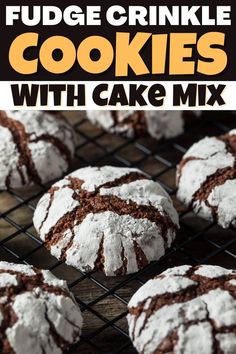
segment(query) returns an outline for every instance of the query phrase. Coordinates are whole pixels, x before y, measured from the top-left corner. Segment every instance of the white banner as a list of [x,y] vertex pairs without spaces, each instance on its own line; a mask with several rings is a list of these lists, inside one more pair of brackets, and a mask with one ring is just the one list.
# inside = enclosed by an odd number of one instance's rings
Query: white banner
[[9,82],[0,82],[0,106],[2,110],[13,109],[65,110],[83,110],[87,109],[91,110],[96,109],[104,110],[108,109],[117,110],[137,109],[150,110],[236,110],[236,81],[232,82],[210,81],[193,82],[179,81],[162,81],[158,82],[148,81],[134,81],[125,82],[121,81],[105,82],[96,81],[84,82],[72,81],[24,82]]

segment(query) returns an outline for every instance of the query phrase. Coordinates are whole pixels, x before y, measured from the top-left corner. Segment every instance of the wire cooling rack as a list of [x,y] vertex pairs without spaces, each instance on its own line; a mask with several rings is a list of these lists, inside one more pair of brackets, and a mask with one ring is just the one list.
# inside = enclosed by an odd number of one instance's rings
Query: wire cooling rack
[[117,166],[135,166],[146,172],[153,179],[161,183],[170,194],[180,215],[181,229],[178,234],[175,244],[160,261],[152,263],[142,270],[135,274],[123,277],[106,277],[99,271],[86,274],[70,267],[52,257],[38,238],[32,224],[32,218],[35,207],[39,199],[49,186],[36,186],[25,191],[13,190],[0,192],[0,260],[19,262],[49,269],[57,276],[68,281],[69,286],[82,310],[84,318],[83,339],[69,352],[73,354],[77,353],[88,354],[94,353],[111,354],[119,353],[128,354],[135,353],[129,339],[126,319],[127,309],[127,303],[136,290],[149,279],[169,267],[184,264],[191,264],[208,263],[221,265],[230,268],[236,268],[236,234],[234,230],[224,230],[218,226],[203,220],[184,209],[176,199],[175,174],[177,165],[186,149],[194,142],[206,135],[221,135],[236,126],[236,117],[225,112],[217,113],[203,113],[203,117],[199,119],[191,119],[185,130],[184,134],[174,139],[158,142],[150,138],[128,140],[124,138],[108,134],[90,124],[81,113],[67,112],[67,116],[74,125],[78,138],[78,143],[75,160],[71,170],[88,165],[102,165],[109,164]]

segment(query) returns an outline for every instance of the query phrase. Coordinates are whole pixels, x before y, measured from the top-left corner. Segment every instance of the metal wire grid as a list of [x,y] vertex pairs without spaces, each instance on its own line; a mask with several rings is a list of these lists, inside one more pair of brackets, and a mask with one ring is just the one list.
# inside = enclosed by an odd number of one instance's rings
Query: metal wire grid
[[100,165],[109,164],[121,166],[135,166],[143,170],[152,178],[160,182],[171,195],[180,215],[181,228],[174,245],[160,261],[152,263],[138,273],[124,277],[106,277],[100,272],[96,271],[85,274],[70,267],[52,257],[38,238],[32,224],[32,218],[35,207],[39,199],[49,186],[39,185],[26,191],[14,190],[0,192],[0,259],[9,261],[25,263],[44,268],[49,268],[55,275],[68,281],[69,286],[81,308],[84,316],[84,326],[82,339],[69,353],[101,353],[105,354],[126,353],[135,353],[129,339],[126,319],[127,309],[127,303],[134,292],[151,277],[172,266],[183,264],[211,263],[233,268],[236,266],[236,235],[234,230],[224,230],[214,224],[205,221],[185,210],[176,200],[175,173],[176,165],[187,148],[194,142],[206,135],[218,135],[226,132],[235,126],[235,118],[228,113],[204,113],[203,118],[192,120],[187,125],[185,133],[174,139],[158,142],[150,138],[128,140],[118,136],[111,135],[91,125],[84,116],[74,112],[67,115],[74,125],[78,138],[78,143],[75,160],[71,170],[88,165]]

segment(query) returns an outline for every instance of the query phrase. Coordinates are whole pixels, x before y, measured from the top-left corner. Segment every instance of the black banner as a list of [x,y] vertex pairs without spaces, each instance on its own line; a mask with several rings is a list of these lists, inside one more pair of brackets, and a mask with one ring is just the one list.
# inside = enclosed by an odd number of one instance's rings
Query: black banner
[[[87,1],[86,5],[77,4],[70,2],[63,6],[53,2],[32,0],[29,5],[14,1],[1,1],[0,10],[1,32],[0,57],[1,62],[0,81],[32,81],[53,80],[84,81],[97,80],[101,81],[160,80],[188,80],[220,80],[232,81],[236,80],[235,52],[235,28],[236,18],[235,1],[225,1],[215,6],[212,1],[201,1],[201,5],[196,5],[196,1],[180,1],[173,11],[173,1],[152,1],[129,1],[129,5],[125,2],[102,1],[104,2]],[[94,37],[90,43],[94,40],[94,47],[90,52],[91,62],[100,61],[102,54],[96,46],[97,44],[95,37],[104,38],[105,47],[111,45],[114,54],[109,66],[109,60],[99,72],[92,72],[87,64],[83,67],[86,43],[82,42],[90,37]],[[124,57],[128,55],[127,51],[122,51],[123,45],[126,40],[125,33],[131,43],[137,35],[141,37],[136,40],[144,41],[139,53],[134,53],[134,62],[140,54],[140,61],[143,61],[142,67],[138,73],[132,65],[128,65],[127,75],[116,67],[122,67]],[[62,17],[60,23],[53,25],[44,25],[45,15],[44,6],[56,6],[58,18]],[[212,48],[218,49],[224,63],[217,69],[210,65],[203,68],[205,64],[214,62],[211,52]],[[22,13],[29,14],[29,20],[37,22],[37,18],[34,19],[34,6],[40,7],[40,16],[36,25],[28,26],[23,23]],[[100,19],[100,25],[90,25],[92,15],[87,15],[87,6],[101,6],[101,10],[94,15],[95,19]],[[120,19],[126,23],[119,25],[112,25],[107,19],[107,11],[114,5],[120,6],[119,11],[110,12],[115,22]],[[162,8],[161,22],[165,18],[166,24],[160,24],[158,18],[161,6],[168,7],[172,22],[176,23],[178,17],[178,25],[168,23],[168,18],[163,15],[168,10]],[[180,58],[176,46],[181,48],[181,42],[185,49],[189,49],[188,54],[183,58],[182,69],[178,70]],[[55,66],[63,59],[63,55],[68,55],[65,67],[57,72],[50,70],[54,60]],[[136,6],[137,23],[133,26],[134,17],[129,11],[131,6]],[[20,54],[22,42],[26,44],[22,55],[25,64],[21,66]],[[186,20],[187,6],[192,16],[187,25],[183,24]],[[67,8],[73,5],[82,9],[79,14]],[[5,8],[17,5],[21,7],[13,11]],[[63,18],[66,10],[66,19],[72,20],[69,26]],[[19,67],[25,67],[29,72],[19,72]],[[30,66],[33,60],[35,64],[31,72]],[[74,25],[76,17],[81,24]],[[205,51],[209,45],[209,58]],[[61,43],[65,47],[65,53],[60,47]],[[221,6],[226,8],[223,16]],[[53,9],[50,14],[52,20],[54,16]],[[56,45],[51,54],[52,43]],[[28,44],[27,33],[31,37]],[[222,22],[223,17],[225,25],[217,24]],[[191,10],[191,6],[199,6],[195,8]],[[109,56],[112,51],[108,48]],[[227,8],[231,6],[227,15]],[[51,38],[51,42],[44,42]],[[53,40],[60,37],[60,41]],[[119,58],[123,58],[119,65]],[[146,40],[141,36],[146,36]]]

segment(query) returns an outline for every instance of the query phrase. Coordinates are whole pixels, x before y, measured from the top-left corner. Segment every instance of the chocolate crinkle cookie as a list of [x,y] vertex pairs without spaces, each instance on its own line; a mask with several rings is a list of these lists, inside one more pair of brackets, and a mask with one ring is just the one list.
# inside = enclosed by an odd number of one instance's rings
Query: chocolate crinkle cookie
[[128,305],[129,312],[128,317],[129,331],[131,339],[139,354],[162,354],[166,353],[181,354],[236,354],[236,271],[227,269],[217,266],[205,265],[193,267],[188,265],[169,269],[155,278],[150,280],[135,293]]
[[40,111],[0,111],[0,118],[0,189],[15,188],[19,188],[34,183],[45,183],[51,180],[61,177],[67,170],[70,162],[74,154],[75,144],[74,133],[72,127],[64,118]]
[[133,110],[125,111],[96,111],[87,111],[87,118],[94,124],[96,124],[109,132],[123,135],[129,138],[138,137],[149,135],[157,139],[175,137],[183,132],[184,122],[182,115],[182,111],[131,111]]
[[223,136],[215,137],[207,137],[194,144],[186,153],[178,167],[177,174],[178,191],[177,196],[187,207],[205,219],[216,222],[224,228],[236,227],[236,130],[233,130]]
[[135,272],[142,268],[150,262],[158,259],[165,254],[165,250],[173,243],[178,225],[178,216],[169,196],[159,184],[149,179],[138,169],[104,166],[106,167],[88,167],[77,170],[57,183],[42,197],[37,206],[34,216],[34,225],[45,245],[55,257],[85,272],[100,269],[110,276],[127,274]]
[[129,138],[150,136],[158,140],[165,138],[167,139],[175,137],[183,133],[185,118],[198,116],[202,113],[199,111],[186,112],[180,111],[135,111],[129,110],[125,111],[97,110],[87,111],[87,118],[93,123],[103,128],[108,132],[122,135]]
[[4,262],[0,262],[0,350],[1,354],[61,354],[79,340],[81,334],[82,322],[81,312],[72,295],[69,291],[65,282],[56,278],[52,273],[46,270],[39,270],[30,266]]

